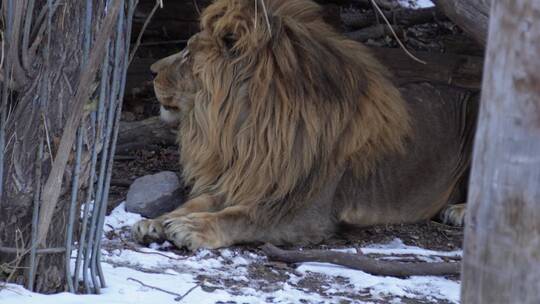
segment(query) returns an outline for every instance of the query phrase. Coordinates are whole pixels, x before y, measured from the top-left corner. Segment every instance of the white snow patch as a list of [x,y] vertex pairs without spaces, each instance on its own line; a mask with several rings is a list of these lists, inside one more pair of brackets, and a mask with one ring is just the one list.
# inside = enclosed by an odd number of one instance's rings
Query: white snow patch
[[363,254],[373,254],[398,255],[409,254],[425,256],[433,256],[431,255],[450,257],[462,257],[462,250],[460,250],[445,252],[430,250],[422,248],[415,246],[409,246],[404,244],[402,240],[397,238],[386,244],[378,244],[370,245],[366,247],[361,249]]
[[110,215],[105,218],[104,232],[108,232],[115,229],[119,229],[127,226],[131,226],[143,218],[141,215],[133,213],[127,212],[125,209],[125,202],[123,202],[113,210]]
[[408,8],[416,9],[425,8],[434,7],[434,3],[430,0],[398,0],[399,5],[403,7]]
[[[75,295],[68,293],[63,293],[52,295],[43,295],[30,292],[19,286],[10,284],[7,289],[0,292],[0,303],[5,304],[92,304],[98,303],[117,304],[172,303],[179,303],[175,300],[175,296],[143,286],[136,282],[128,279],[132,278],[141,281],[148,285],[154,286],[177,293],[181,295],[197,284],[192,275],[186,274],[182,274],[178,273],[174,275],[156,274],[145,273],[122,267],[115,268],[109,264],[103,263],[103,269],[106,274],[107,283],[109,287],[102,290],[102,295]],[[216,290],[211,293],[205,292],[199,286],[183,299],[183,303],[214,303],[218,301],[225,301],[238,300],[244,302],[254,303],[258,299],[253,297],[232,296],[222,290]]]
[[[458,282],[443,278],[438,277],[420,276],[415,276],[404,279],[392,277],[375,276],[367,273],[329,264],[319,263],[303,263],[297,270],[305,275],[311,273],[319,273],[329,276],[347,278],[352,288],[359,291],[368,290],[376,298],[383,296],[392,296],[405,297],[415,299],[431,298],[439,300],[447,300],[455,303],[459,303],[460,285]],[[339,291],[342,285],[337,284],[333,288]]]
[[[256,277],[252,277],[250,272],[252,267],[265,267],[266,258],[255,253],[238,249],[204,250],[185,256],[169,251],[162,251],[171,244],[159,245],[155,244],[148,248],[102,250],[102,260],[107,286],[100,295],[76,295],[65,293],[50,295],[43,295],[30,292],[17,285],[9,284],[0,289],[0,304],[92,304],[96,303],[131,304],[177,303],[176,296],[141,285],[129,278],[181,295],[193,287],[199,285],[183,299],[181,303],[211,303],[233,301],[237,303],[337,303],[344,300],[356,303],[377,302],[400,303],[402,298],[416,299],[436,303],[440,301],[459,303],[460,282],[441,277],[418,276],[407,278],[384,277],[371,275],[364,272],[333,265],[320,263],[305,263],[283,276],[274,269],[269,270],[280,278],[269,283]],[[430,261],[439,261],[432,256],[447,257],[461,257],[461,251],[441,252],[406,245],[398,238],[388,243],[372,245],[361,248],[362,253],[381,255],[383,259],[395,259],[404,254],[410,255]],[[122,203],[106,219],[106,231],[121,230],[141,219],[139,215],[126,212]],[[302,282],[318,279],[322,283],[318,292],[305,288]],[[356,253],[356,249],[351,248],[333,250]],[[104,244],[116,241],[104,239]]]

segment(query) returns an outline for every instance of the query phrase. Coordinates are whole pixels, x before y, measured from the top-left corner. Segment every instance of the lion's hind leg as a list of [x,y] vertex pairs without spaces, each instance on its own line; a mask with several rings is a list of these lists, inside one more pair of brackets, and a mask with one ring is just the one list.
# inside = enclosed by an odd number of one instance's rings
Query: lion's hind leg
[[439,216],[443,223],[453,226],[457,226],[459,227],[464,226],[465,222],[466,208],[466,204],[455,204],[449,205],[440,211]]

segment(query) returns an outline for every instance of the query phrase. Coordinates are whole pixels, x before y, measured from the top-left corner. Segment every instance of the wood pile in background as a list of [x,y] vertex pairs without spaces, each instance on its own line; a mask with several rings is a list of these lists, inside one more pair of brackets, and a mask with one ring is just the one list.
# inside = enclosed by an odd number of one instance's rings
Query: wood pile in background
[[[474,94],[478,93],[481,85],[484,46],[480,34],[473,36],[468,33],[482,33],[482,28],[487,22],[487,13],[477,20],[477,26],[467,25],[474,23],[460,21],[459,25],[465,24],[462,28],[455,25],[453,16],[465,7],[469,7],[467,0],[436,0],[437,7],[414,9],[400,7],[390,0],[376,0],[400,38],[414,55],[428,63],[424,65],[412,60],[399,46],[389,31],[389,27],[376,12],[369,0],[317,0],[322,6],[325,19],[342,33],[373,48],[375,54],[392,72],[398,85],[405,85],[412,82],[427,82],[437,85],[446,85],[449,89],[466,90]],[[129,123],[129,132],[123,133],[130,138],[122,139],[122,131],[119,139],[125,143],[130,142],[135,147],[141,147],[148,142],[145,138],[157,138],[164,145],[174,144],[169,135],[155,136],[162,133],[160,124],[153,120],[142,121],[149,117],[158,114],[159,108],[151,85],[152,75],[148,67],[158,59],[182,49],[189,37],[198,31],[199,12],[212,0],[164,0],[164,9],[158,9],[145,31],[140,48],[128,72],[128,79],[126,91],[126,119]],[[155,0],[141,0],[134,19],[134,27],[133,40],[137,37],[148,15],[155,4]],[[462,20],[470,20],[471,14],[467,14]],[[141,142],[132,142],[134,138],[141,138]],[[151,140],[150,145],[157,144]],[[482,0],[484,4],[489,0]]]

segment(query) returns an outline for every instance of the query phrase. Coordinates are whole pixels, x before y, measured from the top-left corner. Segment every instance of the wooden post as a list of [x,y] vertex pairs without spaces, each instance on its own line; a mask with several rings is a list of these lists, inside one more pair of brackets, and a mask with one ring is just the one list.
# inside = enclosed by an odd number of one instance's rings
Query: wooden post
[[500,0],[492,2],[492,7],[479,122],[475,145],[469,196],[469,211],[466,224],[464,258],[462,274],[462,303],[540,303],[540,0]]
[[438,7],[455,23],[478,42],[485,46],[486,40],[490,7],[492,0],[440,0],[436,2]]

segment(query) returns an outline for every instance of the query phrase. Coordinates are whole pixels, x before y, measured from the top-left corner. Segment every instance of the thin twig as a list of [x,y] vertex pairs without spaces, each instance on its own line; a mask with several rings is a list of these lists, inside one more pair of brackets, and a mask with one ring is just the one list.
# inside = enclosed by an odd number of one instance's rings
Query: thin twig
[[169,259],[173,260],[182,261],[187,259],[188,258],[172,257],[167,255],[159,252],[151,252],[143,251],[133,246],[132,245],[129,249],[142,254],[155,255],[162,256]]
[[197,0],[192,0],[194,7],[199,16],[201,15],[201,11],[199,6]]
[[18,295],[19,296],[23,296],[23,293],[19,292],[16,288],[7,285],[7,282],[0,282],[0,291],[1,293],[2,289],[8,290]]
[[254,11],[255,11],[254,16],[254,31],[257,31],[258,19],[258,3],[257,1],[259,0],[255,0],[254,3],[255,4]]
[[203,283],[204,282],[200,282],[194,286],[184,293],[182,296],[175,298],[175,301],[181,301],[188,295],[198,287],[202,285]]
[[49,152],[50,157],[51,165],[53,165],[54,156],[52,151],[50,137],[46,120],[44,113],[40,113],[42,114],[42,121],[43,121],[46,138],[47,145]]
[[13,264],[15,265],[11,267],[12,271],[9,275],[6,280],[6,283],[10,282],[15,274],[16,274],[16,270],[24,267],[19,267],[19,266],[22,261],[24,257],[29,251],[29,249],[25,250],[21,249],[26,247],[22,233],[20,229],[16,229],[15,234],[15,244],[18,249],[16,254],[16,258],[9,264]]
[[389,27],[394,37],[397,41],[400,46],[405,52],[408,55],[414,60],[418,62],[423,64],[427,64],[426,62],[418,58],[408,51],[408,50],[399,38],[388,20],[379,6],[374,0],[370,0],[378,12],[382,17]]
[[188,40],[182,39],[178,40],[174,40],[160,41],[155,41],[142,43],[138,46],[155,46],[171,44],[178,44],[187,43]]
[[163,8],[163,5],[162,0],[156,0],[156,3],[147,17],[140,31],[136,40],[136,42],[131,52],[128,64],[129,66],[133,60],[135,54],[140,45],[145,31],[151,20],[158,8],[159,7]]
[[4,31],[0,31],[0,39],[2,40],[1,43],[1,51],[0,66],[0,70],[2,69],[4,61],[5,49],[5,42]]
[[362,255],[340,252],[325,250],[305,250],[301,251],[295,250],[282,250],[271,244],[265,244],[261,249],[270,259],[280,261],[291,263],[312,262],[316,262],[329,263],[363,271],[374,275],[404,277],[422,275],[430,275],[434,276],[447,275],[456,275],[460,273],[460,263],[438,262],[431,263],[425,262],[408,263],[393,261],[389,261],[379,260]]
[[268,29],[270,36],[272,35],[272,31],[270,22],[268,12],[266,7],[265,0],[260,0],[262,4],[263,11],[265,16],[266,24],[267,22]]
[[[154,286],[153,286],[146,284],[139,280],[138,280],[131,277],[127,278],[128,281],[133,281],[137,283],[138,283],[144,287],[150,288],[155,290],[163,292],[177,297],[178,298],[182,297],[182,295],[174,292],[170,291]],[[176,298],[175,299],[176,301]]]
[[460,261],[462,260],[460,256],[449,256],[433,254],[425,255],[420,255],[409,253],[395,253],[390,256],[386,254],[382,253],[371,253],[367,255],[372,258],[377,258],[384,259],[389,257],[392,258],[392,261],[415,262],[427,262],[421,258],[441,259],[444,261],[452,260],[450,261]]
[[[149,252],[143,251],[138,248],[134,245],[127,241],[119,234],[117,234],[119,238],[123,245],[127,247],[129,249],[139,253],[151,255],[158,255],[173,260],[181,261],[186,259],[187,258],[173,257],[169,256],[165,254],[158,252]],[[112,228],[114,228],[110,225],[107,225]]]
[[140,284],[142,286],[156,290],[168,294],[175,296],[176,296],[174,300],[178,302],[182,300],[194,290],[198,287],[201,286],[202,282],[198,283],[183,294],[182,295],[177,293],[173,292],[154,286],[153,286],[146,284],[139,280],[138,280],[131,277],[127,278],[128,281],[133,281]]

